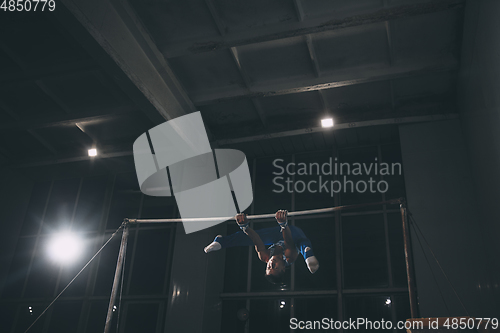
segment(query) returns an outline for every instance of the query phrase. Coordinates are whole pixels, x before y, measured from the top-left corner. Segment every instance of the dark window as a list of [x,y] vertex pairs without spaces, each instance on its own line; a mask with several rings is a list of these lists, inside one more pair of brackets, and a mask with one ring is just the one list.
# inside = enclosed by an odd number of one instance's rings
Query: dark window
[[139,214],[139,210],[142,193],[139,190],[137,177],[135,173],[124,173],[116,176],[112,201],[108,220],[106,225],[106,229],[114,229],[118,228],[125,218],[137,218]]
[[[247,285],[248,259],[249,251],[255,252],[253,247],[244,246],[246,247],[233,247],[226,250],[224,285],[224,292],[242,292],[246,291]],[[227,235],[240,231],[239,227],[235,223],[227,225]]]
[[111,209],[106,227],[106,229],[110,229],[114,230],[118,228],[125,218],[138,218],[139,212],[139,207],[141,198],[141,194],[133,193],[122,193],[114,192],[112,204]]
[[47,251],[48,245],[50,241],[50,237],[39,237],[38,242],[28,278],[26,288],[24,295],[25,298],[50,297],[54,296],[54,293],[57,279],[61,266],[49,258]]
[[[286,183],[284,183],[285,189],[272,183],[274,181],[281,184],[286,180],[288,176],[286,172],[282,175],[276,175],[272,173],[280,173],[280,169],[273,166],[273,162],[276,158],[266,158],[256,160],[256,176],[257,180],[254,190],[254,210],[255,214],[260,214],[264,213],[275,212],[280,209],[291,210],[291,193],[288,192],[286,188]],[[281,161],[277,162],[280,166],[284,167],[292,161],[290,155],[285,157],[279,157],[285,161]],[[277,177],[283,177],[283,179],[275,178]]]
[[222,303],[222,312],[221,333],[244,333],[246,324],[245,315],[250,314],[246,308],[246,300],[224,300]]
[[[400,321],[404,321],[407,319],[411,318],[411,314],[409,300],[409,295],[407,294],[399,294],[401,295],[396,295],[390,299],[392,299],[392,304],[395,308],[396,316],[395,320]],[[400,331],[404,331],[406,330],[402,330]]]
[[[94,292],[93,293],[94,295],[105,296],[109,296],[111,290],[114,277],[117,259],[120,245],[121,233],[118,233],[103,250],[99,255],[97,259],[99,260],[97,276],[95,280]],[[110,238],[111,234],[105,234],[102,244]]]
[[52,313],[49,327],[48,332],[53,333],[58,333],[77,332],[78,328],[80,315],[82,304],[81,302],[61,302],[55,304]]
[[22,228],[21,235],[33,235],[37,234],[41,224],[42,224],[43,213],[46,204],[50,189],[51,183],[50,181],[46,182],[40,182],[35,184],[33,189],[31,195],[30,201]]
[[337,320],[338,317],[337,312],[338,307],[337,304],[337,297],[322,297],[320,298],[295,298],[294,302],[294,310],[295,312],[294,317],[299,321],[318,321],[322,322],[323,318],[328,318],[327,322],[330,324],[330,319]]
[[[96,301],[91,303],[85,331],[86,333],[103,332],[104,330],[105,322],[107,314],[108,305],[109,301]],[[113,326],[111,327],[116,327],[117,316],[113,316]]]
[[[380,322],[382,318],[386,321],[392,321],[391,310],[392,304],[387,304],[387,300],[391,298],[388,296],[345,296],[345,314],[344,318],[363,318],[371,322]],[[363,324],[358,331],[367,332],[381,332],[385,330],[375,328]],[[393,331],[391,330],[386,330],[384,331]]]
[[384,175],[383,177],[385,181],[389,184],[389,188],[385,194],[386,199],[393,199],[406,196],[405,191],[404,176],[402,168],[402,160],[401,151],[399,143],[396,144],[384,145],[381,146],[382,162],[388,163],[390,167],[390,175]]
[[145,295],[150,294],[162,294],[165,283],[165,274],[167,270],[167,264],[169,256],[170,240],[171,229],[162,229],[138,230],[137,240],[136,241],[133,262],[130,261],[126,264],[133,265],[132,267],[129,294],[141,294]]
[[101,221],[106,188],[108,181],[108,177],[95,177],[84,179],[80,193],[74,221],[73,224],[72,229],[86,231],[88,230],[97,231]]
[[16,311],[16,307],[10,304],[6,305],[0,305],[0,326],[4,332],[11,332],[11,330],[14,324],[15,317]]
[[55,231],[62,229],[67,229],[71,225],[75,204],[80,183],[80,178],[73,178],[71,179],[65,179],[55,180],[53,186],[43,223],[44,227],[44,233],[52,233]]
[[343,250],[344,280],[344,285],[346,288],[367,287],[380,287],[388,285],[387,260],[386,255],[385,240],[384,221],[382,213],[374,215],[342,216]]
[[[357,204],[377,202],[382,200],[382,195],[377,189],[377,184],[380,180],[380,176],[375,174],[375,164],[379,163],[378,156],[378,151],[377,146],[368,146],[370,147],[340,149],[337,164],[338,169],[337,176],[342,186],[342,190],[339,194],[341,199],[341,205],[353,205]],[[354,163],[358,163],[361,165],[362,175],[353,175],[353,171],[358,165]],[[383,206],[368,206],[359,210],[381,210]],[[348,166],[344,164],[346,162]]]
[[123,329],[124,333],[134,333],[138,332],[145,333],[155,333],[158,319],[158,313],[159,303],[133,303],[131,304],[127,304],[126,315],[124,319],[125,324],[123,325]]
[[[297,173],[294,177],[295,205],[295,210],[306,210],[320,208],[330,207],[334,206],[334,201],[331,189],[331,183],[334,179],[333,172],[333,166],[330,171],[330,158],[333,164],[332,152],[297,154],[295,160],[296,165],[295,172]],[[298,172],[302,173],[307,172],[307,175],[302,175]],[[326,187],[320,187],[326,183]]]
[[290,298],[275,298],[277,299],[261,300],[250,300],[250,317],[251,319],[249,323],[250,332],[272,332],[279,333],[290,332],[289,324],[290,316]]
[[5,283],[2,296],[5,298],[9,298],[20,297],[22,292],[27,275],[28,274],[29,264],[31,260],[35,246],[36,238],[29,237],[31,238],[19,238],[16,250],[6,283]]
[[172,218],[176,215],[177,209],[176,203],[174,197],[154,197],[145,195],[143,199],[143,203],[141,213],[141,218],[150,219],[155,219]]

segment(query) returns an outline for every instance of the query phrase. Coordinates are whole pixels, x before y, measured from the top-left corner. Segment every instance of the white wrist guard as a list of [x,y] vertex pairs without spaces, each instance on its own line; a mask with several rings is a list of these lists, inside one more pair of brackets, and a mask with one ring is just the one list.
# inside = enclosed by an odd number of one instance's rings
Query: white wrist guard
[[281,228],[281,232],[282,231],[288,226],[288,221],[284,221],[286,222],[280,222],[282,223],[278,222],[278,223]]
[[245,223],[247,224],[239,225],[239,226],[242,231],[245,232],[246,230],[249,226],[250,222]]

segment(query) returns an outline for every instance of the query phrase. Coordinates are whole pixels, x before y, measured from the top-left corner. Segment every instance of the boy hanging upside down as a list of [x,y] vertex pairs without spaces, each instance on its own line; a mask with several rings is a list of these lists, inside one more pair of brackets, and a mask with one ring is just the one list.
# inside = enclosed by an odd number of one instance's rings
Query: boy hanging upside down
[[314,255],[310,241],[299,227],[292,226],[288,226],[286,210],[279,210],[275,216],[278,223],[279,227],[264,228],[256,231],[249,227],[249,223],[244,213],[236,215],[236,221],[241,230],[231,235],[225,236],[218,235],[213,242],[203,249],[206,253],[219,250],[223,248],[239,246],[248,246],[255,245],[255,249],[260,260],[267,263],[266,268],[265,275],[268,281],[275,284],[281,284],[285,273],[285,268],[291,266],[298,256],[300,251],[305,261],[310,272],[315,273],[319,267],[319,263]]

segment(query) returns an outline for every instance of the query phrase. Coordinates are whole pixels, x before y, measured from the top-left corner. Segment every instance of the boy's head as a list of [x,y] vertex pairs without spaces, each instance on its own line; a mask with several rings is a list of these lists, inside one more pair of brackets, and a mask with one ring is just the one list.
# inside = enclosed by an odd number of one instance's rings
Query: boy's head
[[268,260],[266,268],[265,276],[268,281],[274,284],[283,284],[283,281],[285,273],[285,263],[282,256],[273,256]]

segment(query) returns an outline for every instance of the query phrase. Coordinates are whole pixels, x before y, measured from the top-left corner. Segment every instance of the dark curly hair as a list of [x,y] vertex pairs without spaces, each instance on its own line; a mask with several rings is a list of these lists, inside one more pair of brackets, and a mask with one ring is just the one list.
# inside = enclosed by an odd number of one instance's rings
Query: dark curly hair
[[278,274],[272,275],[274,274],[265,274],[265,277],[270,283],[278,285],[283,285],[284,283],[285,270],[282,271],[281,270]]

